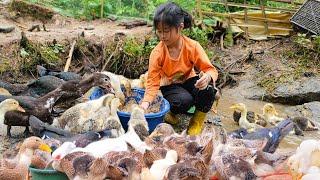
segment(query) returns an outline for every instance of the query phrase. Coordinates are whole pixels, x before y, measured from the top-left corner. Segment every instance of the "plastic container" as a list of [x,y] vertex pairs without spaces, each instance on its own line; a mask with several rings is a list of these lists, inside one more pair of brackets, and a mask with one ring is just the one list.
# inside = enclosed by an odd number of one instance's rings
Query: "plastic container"
[[[160,96],[156,97],[161,99],[159,99],[161,101],[160,110],[160,112],[154,113],[145,114],[145,117],[148,123],[149,127],[149,131],[152,132],[158,124],[162,123],[165,115],[170,109],[170,105],[168,101],[162,97]],[[124,129],[126,130],[128,129],[128,125],[127,124],[130,119],[130,113],[126,112],[118,111],[117,113]],[[144,93],[145,91],[142,89],[132,89],[132,90],[134,93],[133,97],[136,101],[138,103],[143,99]]]
[[30,166],[29,169],[31,173],[32,179],[33,180],[68,180],[68,177],[64,173],[57,171],[53,169],[37,169]]

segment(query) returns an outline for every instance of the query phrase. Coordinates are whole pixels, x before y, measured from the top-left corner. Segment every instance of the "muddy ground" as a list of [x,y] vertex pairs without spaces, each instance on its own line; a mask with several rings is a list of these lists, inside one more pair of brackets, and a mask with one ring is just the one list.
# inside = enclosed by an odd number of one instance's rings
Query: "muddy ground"
[[[46,29],[49,31],[44,31],[41,26],[43,22],[27,17],[21,17],[12,19],[12,17],[5,7],[0,4],[0,26],[14,26],[16,30],[7,34],[0,33],[0,55],[10,58],[9,54],[12,54],[8,48],[13,44],[19,42],[21,38],[21,33],[23,30],[30,41],[34,41],[42,43],[51,42],[55,39],[59,42],[64,42],[71,43],[73,39],[77,37],[84,32],[86,38],[97,42],[110,40],[116,33],[121,32],[127,35],[143,38],[147,34],[152,32],[152,28],[147,26],[137,27],[129,30],[117,25],[119,23],[106,20],[84,21],[80,21],[55,15],[52,20],[45,23]],[[246,81],[259,81],[256,76],[261,76],[261,70],[269,69],[268,73],[280,73],[286,71],[290,71],[291,67],[287,67],[288,59],[284,59],[284,53],[289,51],[292,43],[291,38],[283,38],[275,40],[256,42],[252,41],[246,42],[242,39],[237,40],[235,46],[231,48],[223,50],[219,49],[219,45],[212,47],[212,50],[217,56],[212,60],[226,66],[250,51],[254,51],[254,60],[240,65],[235,65],[234,69],[241,72],[235,76],[239,83]],[[232,119],[232,112],[229,107],[234,103],[241,102],[245,103],[249,109],[262,114],[262,108],[265,102],[259,101],[248,100],[244,98],[241,92],[246,91],[236,86],[232,87],[228,86],[222,89],[222,96],[218,108],[218,114],[210,113],[209,118],[221,117],[223,126],[229,131],[238,128]],[[19,127],[12,127],[13,138],[0,137],[1,146],[0,147],[0,155],[6,149],[14,147],[16,143],[23,139],[22,133],[25,128]],[[294,135],[290,135],[281,143],[280,148],[288,148],[292,150],[298,146],[301,140],[311,138],[320,137],[319,132],[311,132],[302,137],[298,137]],[[26,31],[32,26],[38,24],[42,29],[38,32],[30,32]],[[282,112],[287,105],[275,104],[281,115],[285,116]],[[85,28],[93,28],[93,30],[85,30]],[[294,59],[289,59],[289,61],[294,61]],[[31,75],[25,79],[33,77]],[[180,127],[185,127],[186,123],[185,124]],[[18,79],[23,77],[15,77]],[[15,59],[10,60],[15,61]]]

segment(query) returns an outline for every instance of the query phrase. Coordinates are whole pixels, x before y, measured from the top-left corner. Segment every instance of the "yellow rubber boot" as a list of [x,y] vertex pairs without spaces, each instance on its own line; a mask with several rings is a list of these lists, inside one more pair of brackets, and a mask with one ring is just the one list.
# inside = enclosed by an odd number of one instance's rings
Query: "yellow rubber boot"
[[206,113],[196,110],[193,116],[190,120],[189,125],[187,131],[188,135],[197,135],[201,133],[206,116],[207,113]]
[[171,125],[175,125],[179,123],[179,119],[177,118],[175,114],[170,111],[165,115],[164,120],[165,122],[171,124]]

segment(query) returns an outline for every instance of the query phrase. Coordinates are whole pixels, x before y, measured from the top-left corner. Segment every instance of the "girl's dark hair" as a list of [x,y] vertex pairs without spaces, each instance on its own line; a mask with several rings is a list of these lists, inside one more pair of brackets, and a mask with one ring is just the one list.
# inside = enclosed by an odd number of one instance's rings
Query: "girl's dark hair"
[[189,28],[191,28],[192,24],[192,17],[189,13],[185,11],[175,3],[171,2],[166,3],[162,4],[156,9],[154,17],[154,25],[155,29],[157,27],[159,23],[163,23],[169,26],[170,27],[174,27],[178,28],[182,22],[183,24],[184,22],[184,29]]

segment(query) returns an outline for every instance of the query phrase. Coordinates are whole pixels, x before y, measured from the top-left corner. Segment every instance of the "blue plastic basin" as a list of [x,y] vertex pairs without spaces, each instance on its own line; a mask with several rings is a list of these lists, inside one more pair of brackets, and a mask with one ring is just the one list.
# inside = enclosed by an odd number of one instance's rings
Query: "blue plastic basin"
[[[152,132],[158,124],[162,123],[165,115],[170,109],[170,105],[168,101],[162,97],[160,96],[158,96],[159,100],[161,101],[160,110],[160,112],[154,113],[145,114],[145,117],[148,123],[149,127],[149,131]],[[124,129],[127,131],[128,127],[128,122],[130,118],[130,113],[121,111],[118,111],[117,113]],[[133,97],[136,101],[138,104],[143,99],[144,93],[145,91],[142,89],[132,89],[133,93]]]

